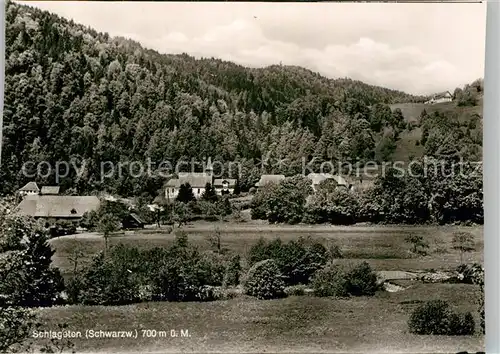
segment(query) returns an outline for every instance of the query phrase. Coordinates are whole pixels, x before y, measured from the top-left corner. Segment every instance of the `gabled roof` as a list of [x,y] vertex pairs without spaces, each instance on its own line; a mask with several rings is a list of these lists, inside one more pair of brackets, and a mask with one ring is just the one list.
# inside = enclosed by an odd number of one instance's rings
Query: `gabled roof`
[[215,179],[214,182],[214,186],[217,187],[222,187],[224,182],[227,182],[229,186],[230,187],[234,187],[236,184],[236,179]]
[[286,178],[285,177],[284,175],[262,175],[259,181],[256,185],[257,187],[261,187],[269,183],[278,183]]
[[98,198],[94,196],[71,196],[49,195],[34,195],[32,196],[28,196],[19,204],[18,208],[21,215],[27,215],[35,217],[44,217],[48,218],[53,217],[82,217],[85,212],[97,210],[100,205],[100,202]]
[[41,194],[46,195],[58,195],[60,190],[60,187],[58,186],[42,186],[41,190]]
[[132,213],[130,214],[131,218],[132,218],[137,222],[141,224],[146,224],[136,213]]
[[33,182],[28,182],[26,185],[19,189],[19,191],[34,192],[39,192],[40,190],[36,182],[31,181]]
[[177,188],[180,187],[180,180],[175,178],[174,179],[170,179],[165,185],[165,187],[173,187]]
[[329,173],[311,173],[306,177],[312,180],[314,186],[315,185],[316,185],[327,179],[332,179],[336,181],[338,185],[343,185],[347,186],[348,182],[341,176],[337,175],[333,175]]
[[189,183],[192,188],[203,188],[205,187],[207,183],[212,183],[212,176],[209,175],[204,173],[179,173],[179,186],[183,184]]
[[451,97],[453,96],[449,91],[445,91],[443,92],[437,93],[433,95],[433,97],[434,99],[443,98],[447,96]]

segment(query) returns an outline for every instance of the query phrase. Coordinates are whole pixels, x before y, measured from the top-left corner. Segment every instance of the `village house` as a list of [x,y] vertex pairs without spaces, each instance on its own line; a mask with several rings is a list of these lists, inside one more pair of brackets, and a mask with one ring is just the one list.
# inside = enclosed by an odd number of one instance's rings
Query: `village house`
[[270,174],[268,175],[261,175],[261,177],[259,181],[255,184],[255,187],[260,188],[270,183],[274,183],[277,184],[286,178],[285,177],[284,175],[280,175]]
[[424,103],[427,104],[433,104],[447,102],[452,102],[453,100],[453,96],[449,91],[445,91],[434,95],[433,96],[431,99]]
[[178,178],[173,178],[167,181],[165,185],[165,200],[170,201],[175,200],[178,195],[181,185],[189,184],[196,199],[201,197],[205,191],[206,185],[209,184],[213,186],[217,195],[233,194],[238,180],[229,178],[215,179],[213,177],[213,168],[210,157],[206,164],[205,171],[200,173],[201,172],[178,173]]
[[36,183],[36,182],[31,181],[24,186],[18,190],[18,194],[23,197],[29,195],[37,195],[40,193],[40,189]]
[[100,207],[100,200],[95,196],[72,196],[50,195],[27,195],[20,203],[18,206],[18,212],[20,215],[31,216],[37,219],[43,219],[49,222],[53,222],[61,220],[65,220],[77,223],[86,212],[95,211]]
[[338,187],[344,187],[350,189],[351,185],[346,181],[346,179],[341,176],[328,173],[310,173],[310,174],[306,176],[311,180],[311,185],[314,191],[318,190],[317,189],[317,186],[322,182],[329,179],[336,181]]
[[191,187],[194,195],[197,199],[201,197],[205,191],[207,183],[212,185],[214,183],[213,178],[213,169],[210,157],[206,163],[205,172],[201,172],[178,173],[178,178],[174,178],[169,180],[165,185],[165,198],[169,201],[176,199],[180,189],[181,185],[189,184]]

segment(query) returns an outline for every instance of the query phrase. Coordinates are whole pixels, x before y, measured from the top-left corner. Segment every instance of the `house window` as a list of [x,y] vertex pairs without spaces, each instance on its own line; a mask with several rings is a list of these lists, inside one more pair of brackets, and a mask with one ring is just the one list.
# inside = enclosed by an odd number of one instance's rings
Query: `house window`
[[197,193],[200,194],[200,189],[199,190],[198,188]]

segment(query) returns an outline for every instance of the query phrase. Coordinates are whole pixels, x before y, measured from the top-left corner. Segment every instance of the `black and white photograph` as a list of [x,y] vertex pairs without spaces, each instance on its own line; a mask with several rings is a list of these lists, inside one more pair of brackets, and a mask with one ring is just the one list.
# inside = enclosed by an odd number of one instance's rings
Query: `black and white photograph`
[[485,71],[486,3],[256,2],[7,1],[4,6],[3,110],[0,119],[0,352],[41,353],[485,353],[483,153],[483,100]]

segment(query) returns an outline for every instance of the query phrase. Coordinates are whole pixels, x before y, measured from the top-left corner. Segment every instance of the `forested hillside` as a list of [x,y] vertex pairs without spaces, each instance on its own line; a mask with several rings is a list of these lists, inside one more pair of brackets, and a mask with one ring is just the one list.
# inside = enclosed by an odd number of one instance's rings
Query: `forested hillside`
[[[85,163],[85,172],[77,178],[74,170],[58,183],[64,188],[74,188],[80,193],[104,190],[122,195],[155,195],[165,179],[158,177],[131,178],[127,173],[101,181],[101,162],[124,163],[149,159],[157,163],[167,160],[174,164],[181,159],[202,161],[206,157],[225,162],[238,161],[244,166],[239,188],[247,189],[256,182],[261,171],[258,160],[264,155],[289,161],[286,165],[267,165],[265,172],[292,174],[301,171],[302,157],[339,161],[390,160],[400,136],[414,127],[408,125],[400,110],[391,111],[389,104],[409,102],[422,102],[425,98],[348,79],[329,79],[303,68],[277,65],[259,69],[251,69],[213,58],[197,60],[187,55],[163,55],[125,38],[115,38],[44,11],[8,2],[6,6],[6,36],[4,126],[0,194],[10,193],[30,179],[20,172],[25,161],[47,161],[53,166],[59,161],[75,161],[76,166]],[[455,140],[450,144],[461,144],[465,138],[479,146],[476,127],[466,130],[459,122],[446,127]],[[433,116],[424,120],[428,135],[425,142],[438,138],[435,122],[447,117]],[[36,180],[43,184],[56,183],[54,174]]]

